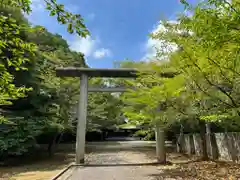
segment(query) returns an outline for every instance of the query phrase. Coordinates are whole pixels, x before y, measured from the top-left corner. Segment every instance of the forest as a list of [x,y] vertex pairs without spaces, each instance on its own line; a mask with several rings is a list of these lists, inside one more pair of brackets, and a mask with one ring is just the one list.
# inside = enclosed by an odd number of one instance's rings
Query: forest
[[[205,135],[206,131],[221,132],[238,132],[240,128],[240,94],[238,82],[240,81],[240,26],[240,0],[232,0],[231,3],[225,0],[204,0],[194,7],[185,0],[180,0],[186,11],[190,11],[192,16],[181,14],[175,22],[165,20],[159,21],[163,28],[151,34],[151,38],[162,43],[161,47],[157,48],[155,57],[148,61],[122,61],[119,66],[138,69],[139,75],[135,80],[117,80],[106,83],[106,79],[91,79],[90,84],[104,86],[110,82],[114,85],[124,84],[128,87],[135,87],[118,96],[107,93],[89,93],[88,131],[98,131],[106,127],[122,124],[124,116],[129,120],[129,124],[142,125],[143,129],[136,134],[150,140],[154,135],[154,131],[156,127],[166,132],[171,132],[175,135],[181,132],[200,132],[204,147]],[[58,34],[53,34],[47,31],[44,27],[31,25],[22,13],[30,13],[30,1],[26,0],[21,1],[12,1],[4,0],[1,5],[0,30],[0,55],[1,59],[0,66],[0,111],[0,160],[10,156],[22,155],[33,151],[38,145],[38,137],[48,134],[50,138],[49,151],[51,153],[54,145],[64,132],[75,132],[76,117],[75,115],[79,92],[79,79],[56,77],[55,68],[71,66],[76,67],[88,67],[84,58],[84,54],[72,51],[66,41]],[[50,16],[54,16],[59,23],[65,25],[69,33],[75,33],[82,37],[86,37],[90,34],[84,24],[82,16],[66,11],[62,5],[53,0],[46,0],[46,7]]]

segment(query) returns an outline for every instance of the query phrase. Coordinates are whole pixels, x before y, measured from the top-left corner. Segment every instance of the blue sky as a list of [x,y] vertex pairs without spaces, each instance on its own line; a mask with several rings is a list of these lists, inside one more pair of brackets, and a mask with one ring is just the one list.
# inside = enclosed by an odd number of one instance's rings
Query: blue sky
[[158,27],[157,24],[162,19],[175,20],[177,13],[183,12],[183,7],[178,0],[99,0],[60,0],[59,2],[65,5],[67,9],[75,13],[79,13],[84,17],[86,26],[90,30],[91,36],[85,39],[67,33],[66,27],[58,24],[54,17],[49,17],[44,7],[43,0],[33,0],[33,5],[32,6],[33,10],[32,14],[28,17],[31,23],[44,26],[51,32],[61,34],[68,42],[68,43],[73,50],[83,52],[87,62],[90,67],[105,68],[113,67],[113,62],[123,60],[127,58],[137,61],[143,59],[147,54],[151,53],[151,49],[153,44],[151,40],[148,39],[148,34]]

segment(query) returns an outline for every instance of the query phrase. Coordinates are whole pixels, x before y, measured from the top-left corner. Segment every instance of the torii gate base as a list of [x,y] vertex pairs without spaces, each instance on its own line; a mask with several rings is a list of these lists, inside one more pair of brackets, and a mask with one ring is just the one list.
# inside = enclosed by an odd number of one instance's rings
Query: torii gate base
[[[79,100],[78,119],[77,127],[76,146],[76,164],[80,164],[84,163],[85,145],[86,124],[87,118],[87,113],[88,91],[88,77],[112,77],[117,78],[115,77],[133,78],[137,76],[136,73],[137,71],[133,69],[122,68],[118,69],[102,69],[82,68],[59,68],[56,70],[57,76],[72,77],[80,77],[80,96]],[[91,90],[95,92],[98,91],[114,92],[118,91],[120,92],[124,91],[124,89],[116,88],[110,89],[112,88],[104,89],[96,88]]]

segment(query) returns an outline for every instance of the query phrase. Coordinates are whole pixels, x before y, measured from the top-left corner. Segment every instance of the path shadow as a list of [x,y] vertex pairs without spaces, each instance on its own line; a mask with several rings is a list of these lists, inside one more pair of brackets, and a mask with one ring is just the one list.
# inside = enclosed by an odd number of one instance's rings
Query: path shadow
[[[106,146],[101,145],[97,145],[87,146],[86,149],[86,153],[90,153],[92,152],[96,153],[107,152],[113,152],[124,151],[141,152],[145,153],[150,152],[150,151],[155,153],[155,146],[139,146],[123,145],[124,146],[118,145],[114,145],[110,144],[112,145],[104,145]],[[168,147],[165,147],[167,152],[175,152],[174,147],[170,146],[166,146]]]
[[[111,164],[107,164],[109,163],[103,164],[79,164],[73,166],[86,167],[114,167],[129,166],[154,166],[161,165],[161,163],[156,162],[153,162],[149,163],[127,163]],[[170,162],[166,162],[168,163],[164,165],[171,165],[171,163]]]
[[95,154],[102,153],[112,152],[115,153],[113,152],[125,151],[140,152],[146,152],[155,150],[155,148],[153,147],[131,147],[133,148],[127,147],[101,147],[95,146],[97,147],[87,147],[86,149],[86,153],[97,153]]

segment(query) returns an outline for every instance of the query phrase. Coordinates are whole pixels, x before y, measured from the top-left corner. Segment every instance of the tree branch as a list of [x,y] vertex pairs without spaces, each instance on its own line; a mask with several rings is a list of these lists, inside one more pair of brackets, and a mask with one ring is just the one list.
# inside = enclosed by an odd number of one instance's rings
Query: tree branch
[[201,74],[202,72],[202,74],[204,78],[208,83],[208,84],[212,86],[221,92],[229,98],[232,103],[234,107],[238,107],[237,103],[236,103],[229,93],[222,88],[214,84],[208,79],[206,75],[202,70],[192,59],[188,53],[186,53],[188,57],[192,62],[194,66],[198,69]]

